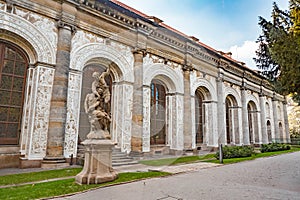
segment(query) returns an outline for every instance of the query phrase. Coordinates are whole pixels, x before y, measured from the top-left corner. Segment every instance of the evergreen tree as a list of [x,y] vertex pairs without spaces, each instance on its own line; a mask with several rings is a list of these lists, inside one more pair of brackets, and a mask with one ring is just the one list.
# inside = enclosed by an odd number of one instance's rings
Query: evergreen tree
[[291,93],[296,101],[300,104],[300,0],[290,0],[290,4],[289,11],[281,11],[275,3],[273,4],[272,21],[268,21],[261,17],[259,19],[259,24],[262,29],[262,35],[258,38],[259,48],[256,52],[257,58],[253,59],[256,61],[258,68],[262,69],[262,74],[272,82],[273,82],[277,92],[286,95]]

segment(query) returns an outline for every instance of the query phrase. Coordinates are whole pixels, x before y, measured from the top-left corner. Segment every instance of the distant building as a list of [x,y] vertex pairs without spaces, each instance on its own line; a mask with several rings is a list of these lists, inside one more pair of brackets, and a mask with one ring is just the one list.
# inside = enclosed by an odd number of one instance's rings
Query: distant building
[[284,97],[274,92],[272,86],[260,75],[248,68],[242,63],[232,59],[229,53],[220,52],[202,43],[195,37],[188,36],[166,25],[158,18],[144,14],[115,0],[0,0],[0,162],[0,167],[38,167],[45,163],[57,166],[72,156],[76,159],[78,143],[85,139],[90,127],[83,105],[86,94],[90,92],[93,71],[103,72],[110,66],[111,74],[109,79],[111,95],[110,111],[112,115],[112,121],[110,129],[112,139],[121,150],[128,153],[150,154],[159,151],[164,153],[177,154],[187,151],[216,147],[220,144],[244,145],[268,143],[272,141],[290,142],[286,105]]

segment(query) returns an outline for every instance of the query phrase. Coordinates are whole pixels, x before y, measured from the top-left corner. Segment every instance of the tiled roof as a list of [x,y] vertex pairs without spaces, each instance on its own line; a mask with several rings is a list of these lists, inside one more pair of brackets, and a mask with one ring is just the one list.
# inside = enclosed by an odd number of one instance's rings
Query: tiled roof
[[[236,63],[245,68],[254,72],[256,72],[255,71],[242,64],[238,61],[234,59],[230,56],[227,54],[221,53],[215,49],[199,41],[195,41],[194,39],[195,42],[209,50],[214,52]],[[144,13],[133,8],[117,0],[109,0],[112,2],[134,13],[138,15],[147,19],[151,18],[150,17]],[[191,38],[191,36],[189,36],[183,33],[168,25],[164,23],[159,23],[159,25],[165,28],[182,36],[186,38]]]

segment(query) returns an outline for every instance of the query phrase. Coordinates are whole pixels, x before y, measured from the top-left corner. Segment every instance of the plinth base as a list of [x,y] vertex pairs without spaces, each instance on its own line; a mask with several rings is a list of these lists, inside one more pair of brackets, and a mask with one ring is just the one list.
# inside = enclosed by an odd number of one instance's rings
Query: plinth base
[[76,182],[80,184],[97,184],[105,182],[113,181],[117,178],[117,174],[112,168],[112,147],[115,145],[109,140],[92,139],[88,139],[81,143],[85,146],[85,158],[84,167],[82,171],[76,176]]
[[41,164],[41,168],[47,169],[56,168],[64,168],[70,165],[66,162],[65,158],[61,157],[45,157],[42,162]]

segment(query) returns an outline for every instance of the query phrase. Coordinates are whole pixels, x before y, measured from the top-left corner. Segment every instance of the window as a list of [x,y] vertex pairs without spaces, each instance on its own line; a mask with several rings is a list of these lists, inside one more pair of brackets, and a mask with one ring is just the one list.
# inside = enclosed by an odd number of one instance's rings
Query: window
[[11,45],[6,43],[0,42],[0,144],[14,145],[18,144],[21,127],[21,121],[22,115],[24,94],[28,62],[24,54],[17,48]]
[[164,144],[166,143],[165,122],[165,112],[166,96],[166,92],[164,86],[157,81],[155,81],[151,83],[151,118],[150,125],[151,123],[151,128],[150,132],[151,132],[150,144],[153,145]]

